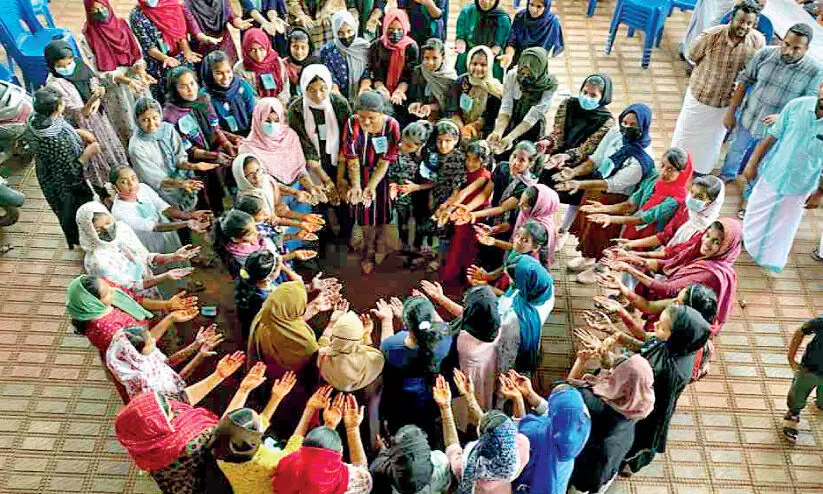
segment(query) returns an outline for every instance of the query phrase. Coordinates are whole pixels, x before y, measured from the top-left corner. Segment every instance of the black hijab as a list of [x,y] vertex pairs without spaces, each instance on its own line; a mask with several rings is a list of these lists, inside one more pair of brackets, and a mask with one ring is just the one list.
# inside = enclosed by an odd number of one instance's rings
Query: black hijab
[[488,343],[493,342],[499,334],[500,322],[497,298],[491,288],[487,286],[472,287],[466,294],[462,316],[451,323],[451,331],[453,335],[463,330],[479,340]]
[[[70,45],[65,40],[53,40],[44,48],[44,54],[47,65],[50,72],[54,77],[65,79],[69,81],[74,85],[81,97],[83,103],[88,102],[92,95],[91,79],[94,75],[90,69],[80,57],[76,57]],[[68,57],[72,57],[76,64],[76,69],[70,76],[64,76],[58,73],[55,69],[55,64],[57,61]]]
[[211,143],[213,135],[211,124],[208,117],[209,111],[209,103],[208,96],[201,92],[197,99],[193,101],[186,100],[180,96],[176,86],[180,77],[186,73],[190,73],[197,79],[196,73],[191,68],[184,66],[179,66],[169,71],[167,75],[166,86],[166,101],[181,108],[189,109],[196,120],[202,132],[207,143]]
[[606,123],[609,119],[613,118],[611,112],[605,107],[611,103],[612,95],[612,82],[610,77],[602,72],[588,76],[581,85],[581,91],[593,78],[602,80],[602,95],[598,107],[592,110],[585,110],[580,106],[578,96],[570,97],[566,103],[566,115],[564,129],[564,150],[578,147],[587,139]]
[[380,451],[370,467],[375,479],[375,487],[377,492],[384,492],[378,488],[390,483],[393,488],[401,494],[412,494],[418,492],[430,484],[434,466],[431,461],[431,449],[424,431],[415,425],[405,425],[399,429],[394,438],[391,446]]

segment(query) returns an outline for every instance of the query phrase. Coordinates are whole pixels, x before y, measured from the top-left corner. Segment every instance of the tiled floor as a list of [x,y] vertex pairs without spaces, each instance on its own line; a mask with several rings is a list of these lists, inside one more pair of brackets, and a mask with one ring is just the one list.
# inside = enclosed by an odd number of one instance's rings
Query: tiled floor
[[[104,375],[97,355],[82,338],[72,334],[64,314],[64,289],[69,279],[81,271],[79,254],[65,249],[62,236],[30,169],[16,172],[11,181],[28,196],[20,223],[0,231],[0,242],[16,246],[0,260],[0,492],[113,492],[122,493],[155,492],[153,481],[139,474],[113,437],[112,418],[120,403]],[[685,391],[672,425],[668,452],[630,481],[618,481],[611,492],[654,493],[744,493],[823,492],[823,427],[823,413],[804,413],[799,443],[789,447],[778,434],[791,374],[784,357],[790,335],[801,321],[815,314],[815,306],[823,303],[823,267],[808,257],[821,232],[820,212],[808,213],[797,238],[790,266],[776,279],[767,279],[745,254],[738,263],[741,297],[749,303],[745,309],[738,307],[719,338],[717,357],[710,376]],[[614,0],[601,2],[594,18],[586,19],[584,0],[560,0],[553,7],[563,20],[567,46],[565,55],[552,61],[551,68],[564,86],[575,88],[590,72],[605,71],[615,80],[614,111],[633,101],[648,101],[654,109],[654,150],[659,154],[669,141],[687,80],[674,51],[685,28],[687,15],[677,12],[668,20],[661,49],[655,49],[650,70],[640,69],[640,36],[630,40],[621,34],[610,57],[602,53]],[[567,368],[571,351],[567,329],[589,305],[593,289],[574,285],[557,269],[559,304],[544,332],[545,359],[542,382]],[[79,32],[83,19],[79,0],[52,0],[52,10],[58,23]],[[735,213],[741,190],[733,185],[727,192],[726,214]],[[133,0],[116,0],[117,12],[125,16]],[[458,6],[453,4],[451,18],[455,22]]]

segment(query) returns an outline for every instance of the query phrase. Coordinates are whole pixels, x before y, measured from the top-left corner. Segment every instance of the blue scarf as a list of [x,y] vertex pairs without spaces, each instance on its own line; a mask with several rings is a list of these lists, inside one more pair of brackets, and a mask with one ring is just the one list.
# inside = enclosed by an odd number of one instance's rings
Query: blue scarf
[[551,10],[551,0],[546,2],[543,14],[537,18],[532,18],[528,10],[528,1],[526,8],[516,13],[512,27],[512,33],[521,49],[538,46],[544,48],[553,56],[557,56],[564,51],[564,45],[562,28],[558,18]]
[[526,415],[519,423],[519,432],[529,438],[530,446],[530,455],[528,463],[519,477],[513,484],[516,492],[522,491],[522,486],[527,486],[529,494],[565,494],[574,466],[574,461],[583,449],[588,439],[591,429],[591,419],[581,394],[577,389],[567,385],[560,385],[555,388],[548,399],[548,414],[539,417],[532,414]]
[[214,106],[229,104],[228,114],[232,115],[236,120],[240,132],[251,127],[251,115],[247,110],[239,93],[244,84],[241,78],[235,74],[229,87],[226,88],[216,83],[213,76],[212,61],[208,55],[203,61],[200,71],[201,80],[204,84],[204,92],[209,95]]
[[517,429],[513,421],[501,412],[496,410],[492,410],[481,420],[479,439],[469,451],[458,489],[458,494],[469,494],[474,492],[475,482],[486,480],[509,480],[514,476],[519,465],[519,458],[517,448]]
[[512,307],[518,318],[520,333],[520,345],[515,368],[519,371],[531,372],[535,369],[539,360],[541,330],[542,326],[539,314],[536,307],[548,301],[553,295],[553,277],[536,259],[527,255],[521,255],[512,266],[508,268],[509,275],[513,282],[506,293],[509,297],[517,289],[517,293],[514,297]]
[[634,142],[630,142],[623,136],[623,145],[620,149],[610,156],[610,158],[614,164],[614,169],[612,175],[622,168],[626,160],[633,157],[639,161],[643,171],[643,179],[647,178],[654,170],[654,159],[644,150],[651,143],[650,128],[652,117],[652,111],[650,107],[643,103],[636,103],[629,106],[620,114],[618,122],[621,122],[625,115],[629,113],[634,113],[637,119],[641,133],[641,137]]

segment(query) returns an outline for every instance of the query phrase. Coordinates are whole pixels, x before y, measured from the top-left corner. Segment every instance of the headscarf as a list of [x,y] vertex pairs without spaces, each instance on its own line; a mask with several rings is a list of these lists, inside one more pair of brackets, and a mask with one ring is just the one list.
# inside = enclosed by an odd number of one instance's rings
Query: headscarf
[[[296,181],[301,173],[306,171],[306,163],[297,133],[292,129],[288,125],[283,105],[277,98],[266,97],[259,100],[256,105],[252,117],[252,126],[249,136],[241,141],[238,148],[240,153],[250,153],[256,156],[265,170],[280,182],[287,185]],[[280,129],[275,135],[268,136],[262,131],[263,123],[273,110],[279,117]]]
[[[142,53],[139,45],[132,31],[126,21],[116,16],[115,12],[109,0],[84,0],[84,4],[86,16],[86,21],[82,32],[94,56],[96,68],[103,72],[113,71],[121,66],[130,67],[142,59]],[[103,4],[107,9],[110,17],[105,21],[98,21],[92,18],[90,11],[94,3]]]
[[526,8],[516,13],[514,19],[512,27],[512,31],[522,28],[518,37],[520,47],[541,47],[547,50],[551,50],[551,56],[557,56],[564,51],[564,45],[562,27],[556,15],[551,12],[551,0],[546,1],[545,8],[542,15],[537,18],[533,18],[530,13],[528,8],[530,0],[527,3]]
[[146,262],[148,252],[129,225],[121,221],[115,221],[116,229],[116,237],[110,241],[104,241],[99,238],[93,223],[94,214],[102,214],[111,215],[104,205],[98,202],[91,201],[78,208],[76,215],[76,221],[79,232],[79,240],[81,248],[88,256],[109,256],[124,257],[135,270],[140,269],[140,273],[135,272],[131,274],[134,279],[142,279],[144,274],[148,269]]
[[629,420],[641,420],[650,414],[654,407],[654,374],[649,362],[639,354],[635,354],[612,369],[601,371],[599,375],[593,379],[592,391],[599,396],[611,407]]
[[518,61],[517,71],[522,66],[529,67],[530,73],[531,83],[524,87],[518,83],[518,88],[521,94],[517,100],[518,104],[525,105],[529,108],[538,104],[541,99],[544,92],[552,90],[557,87],[557,79],[549,73],[548,62],[549,57],[547,51],[541,47],[531,47],[523,51]]
[[612,97],[612,79],[603,72],[587,76],[581,85],[581,91],[594,78],[598,78],[603,81],[602,95],[598,107],[592,110],[586,110],[581,107],[577,95],[566,99],[566,115],[563,134],[564,140],[567,148],[575,148],[582,144],[608,121],[613,118],[611,113],[606,107],[610,104]]
[[691,155],[688,153],[685,168],[679,172],[678,177],[672,182],[665,182],[658,176],[655,183],[652,195],[640,206],[639,211],[646,211],[658,205],[669,198],[675,199],[679,205],[682,205],[688,192],[687,186],[691,181],[693,173],[693,165]]
[[[480,6],[479,0],[474,0],[474,4],[478,17],[476,25],[470,27],[470,32],[468,38],[476,45],[494,46],[494,37],[501,18],[506,17],[510,17],[508,13],[499,7],[500,0],[496,0],[493,6],[488,10],[483,10]],[[493,66],[493,59],[489,59],[489,66]]]
[[370,339],[370,335],[366,334],[362,323],[356,313],[349,311],[341,316],[334,324],[331,331],[330,346],[320,350],[318,365],[320,373],[324,380],[340,391],[347,392],[354,392],[371,384],[381,374],[384,364],[384,358],[381,351],[367,344]]
[[193,101],[188,100],[181,97],[177,89],[177,83],[180,77],[186,73],[191,73],[196,81],[196,73],[190,68],[182,65],[170,70],[166,76],[166,104],[170,104],[189,111],[197,123],[199,128],[207,142],[211,142],[213,132],[209,117],[210,110],[208,96],[201,94]]
[[[82,284],[85,279],[91,277],[90,275],[79,275],[68,284],[66,291],[66,308],[71,319],[79,321],[92,321],[107,314],[109,307],[102,303],[99,298],[90,293]],[[153,314],[141,306],[130,296],[118,288],[113,287],[112,306],[120,309],[139,321],[152,319]]]
[[[354,88],[358,85],[361,78],[366,69],[368,61],[368,52],[370,44],[363,37],[356,36],[353,42],[347,47],[340,41],[338,32],[344,24],[350,26],[356,34],[361,26],[351,13],[346,10],[340,10],[333,15],[331,19],[333,38],[334,36],[334,44],[346,60],[348,68],[348,79],[349,89]],[[350,95],[355,93],[346,92]]]
[[719,178],[709,175],[719,183],[720,191],[714,200],[701,211],[693,211],[688,208],[688,220],[678,228],[668,244],[675,245],[684,243],[689,240],[696,234],[704,231],[719,218],[725,199],[725,186]]
[[187,383],[166,363],[166,359],[156,347],[150,355],[144,355],[136,349],[129,339],[125,331],[122,331],[113,338],[106,352],[105,362],[114,377],[126,390],[129,396],[133,396],[142,392],[150,392],[154,391],[162,393],[178,394],[184,391]]
[[66,120],[62,114],[53,117],[54,112],[58,107],[62,96],[56,88],[46,85],[35,93],[33,104],[34,112],[29,119],[28,126],[34,137],[40,140],[53,139],[61,134],[65,134],[65,139],[71,146],[72,151],[77,157],[82,153],[84,146],[83,141],[72,126]]
[[[281,72],[281,62],[276,52],[273,48],[269,36],[261,28],[251,28],[245,32],[242,39],[243,66],[246,70],[253,71],[257,79],[263,74],[271,74],[276,87],[272,89],[265,89],[261,83],[256,84],[257,88],[257,93],[261,98],[270,97],[275,97],[283,90],[284,84],[284,76]],[[257,44],[266,49],[266,55],[262,62],[258,62],[252,58],[249,54],[253,44]]]
[[554,388],[548,399],[548,413],[540,417],[529,413],[519,421],[518,431],[529,439],[530,447],[529,461],[518,479],[513,483],[513,487],[528,486],[530,492],[540,494],[565,494],[574,466],[574,461],[586,445],[591,429],[591,418],[580,391],[569,385],[562,384]]
[[641,134],[640,138],[632,142],[627,140],[625,136],[622,137],[622,146],[613,154],[609,158],[614,164],[614,169],[613,174],[622,168],[627,159],[632,157],[639,161],[643,171],[643,177],[646,178],[654,171],[654,160],[645,150],[651,142],[650,128],[652,119],[652,111],[650,107],[643,103],[635,103],[627,107],[619,116],[618,123],[622,122],[623,118],[629,113],[633,113],[636,117]]
[[[299,81],[300,75],[304,67],[314,64],[322,64],[322,62],[317,56],[313,55],[314,51],[314,45],[309,31],[301,27],[292,27],[289,32],[286,43],[287,47],[287,55],[284,59],[290,81],[293,85],[297,85]],[[293,58],[290,47],[292,39],[297,37],[299,34],[305,38],[309,47],[307,56],[302,60],[297,60]]]
[[[333,166],[337,167],[341,142],[340,129],[330,96],[333,83],[331,74],[326,66],[321,64],[313,64],[305,67],[300,77],[300,87],[302,95],[303,116],[306,133],[315,148],[320,151],[319,137],[315,120],[312,109],[323,110],[325,123],[325,151],[329,156]],[[307,87],[316,78],[320,78],[326,85],[329,92],[324,100],[319,104],[314,103],[307,95]]]
[[468,454],[464,453],[463,462],[463,471],[458,490],[458,494],[469,494],[474,492],[476,482],[488,480],[510,481],[514,479],[519,466],[519,455],[516,442],[517,434],[517,429],[514,423],[508,416],[497,410],[490,410],[481,420],[479,427],[480,438],[467,446]]
[[442,361],[434,352],[441,339],[446,335],[442,323],[435,322],[436,311],[431,301],[422,297],[409,297],[403,301],[402,320],[409,331],[415,338],[420,353],[419,358],[422,362],[423,370],[434,373],[439,372]]
[[188,35],[188,29],[185,18],[182,4],[177,0],[159,0],[156,6],[152,7],[147,4],[147,0],[138,0],[138,4],[141,10],[144,14],[161,33],[166,44],[173,53],[177,51],[176,49],[178,41],[182,39],[186,39]]
[[222,86],[215,81],[213,71],[213,66],[221,58],[231,65],[230,61],[225,53],[219,50],[215,50],[204,57],[200,69],[200,80],[209,94],[223,103],[228,103],[230,106],[230,113],[233,115],[243,114],[245,111],[245,107],[237,96],[241,87],[241,78],[235,74],[228,88]]
[[202,29],[211,34],[218,34],[223,32],[230,19],[228,9],[225,8],[225,0],[185,0],[185,5],[189,8]]
[[695,236],[672,258],[666,262],[663,272],[671,279],[685,277],[700,273],[708,272],[715,278],[716,292],[718,302],[717,315],[715,321],[720,327],[726,322],[731,312],[735,298],[737,287],[737,274],[734,268],[734,264],[741,252],[742,226],[738,220],[724,217],[717,220],[723,227],[723,239],[719,251],[713,256],[709,258],[702,257],[700,253],[700,246],[703,236]]
[[257,197],[263,200],[270,214],[274,214],[276,206],[280,200],[280,193],[276,183],[271,182],[273,180],[268,174],[264,174],[264,180],[269,182],[260,187],[252,185],[246,177],[244,169],[245,162],[248,158],[253,157],[263,166],[261,160],[252,154],[246,153],[241,153],[232,161],[232,173],[238,188],[238,195],[245,195]]
[[[302,318],[307,306],[307,294],[305,286],[299,281],[290,281],[277,286],[265,301],[260,311],[252,322],[249,343],[249,354],[264,355],[271,358],[284,368],[298,372],[318,349],[316,338],[312,329]],[[256,348],[257,352],[251,350]]]
[[539,361],[541,331],[542,325],[540,317],[536,307],[551,299],[554,295],[553,279],[549,272],[533,257],[525,255],[520,255],[514,264],[506,268],[513,283],[509,287],[506,294],[514,297],[512,307],[518,318],[520,333],[520,348],[528,354],[528,364],[533,369]]
[[[210,411],[204,408],[196,408],[180,401],[151,392],[138,395],[121,409],[115,420],[115,432],[118,442],[124,447],[140,469],[150,472],[155,472],[167,467],[173,462],[184,455],[188,444],[218,423],[218,418]],[[168,407],[173,416],[170,422],[163,408]]]
[[671,319],[671,335],[665,343],[670,353],[675,356],[685,356],[690,355],[703,348],[709,337],[709,324],[702,316],[699,312],[691,307],[683,306],[673,306],[672,310],[674,314]]
[[215,459],[232,463],[244,463],[253,459],[261,444],[263,435],[262,429],[262,422],[259,415],[249,408],[242,408],[231,411],[222,417],[217,427],[212,434],[207,447],[208,447]]
[[425,432],[416,425],[404,425],[397,432],[393,438],[391,446],[380,451],[371,466],[371,470],[375,477],[383,477],[390,480],[392,488],[400,494],[414,494],[420,491],[430,484],[434,468],[431,459],[431,449]]
[[334,450],[320,447],[310,447],[304,445],[294,453],[290,454],[282,459],[272,477],[272,491],[281,494],[303,494],[307,493],[326,494],[342,494],[346,491],[349,481],[349,475],[348,468],[342,460],[342,453]]
[[558,194],[548,186],[539,183],[534,185],[537,190],[537,194],[535,200],[535,204],[527,211],[519,211],[512,235],[512,239],[516,233],[518,228],[530,220],[537,222],[545,228],[548,238],[546,249],[547,257],[546,262],[549,267],[554,263],[554,252],[556,240],[556,229],[554,219],[555,214],[559,207],[560,201]]
[[445,109],[447,92],[457,78],[457,74],[452,66],[446,62],[445,51],[445,47],[442,41],[437,38],[432,38],[425,43],[424,48],[438,50],[443,56],[443,61],[440,67],[436,71],[431,71],[424,68],[421,63],[420,68],[421,74],[432,94],[438,102],[441,107]]
[[[415,43],[413,39],[408,34],[410,30],[410,22],[408,16],[404,10],[398,9],[394,9],[387,11],[382,22],[382,35],[378,40],[390,54],[390,60],[385,85],[390,92],[393,92],[399,84],[401,75],[405,67],[406,59],[406,47]],[[404,34],[403,38],[396,43],[392,43],[389,39],[389,26],[393,21],[397,21],[401,24]]]
[[488,343],[494,342],[499,333],[500,325],[500,315],[498,311],[498,305],[497,298],[490,286],[479,286],[469,289],[466,294],[462,316],[451,323],[451,333],[455,334],[462,330],[479,340]]
[[472,101],[472,107],[469,111],[464,113],[464,121],[471,123],[475,121],[483,115],[487,107],[489,94],[499,99],[502,97],[503,89],[503,84],[493,76],[493,69],[495,57],[493,53],[489,47],[484,45],[478,45],[468,51],[467,60],[467,66],[470,65],[472,58],[476,53],[480,52],[484,53],[487,59],[487,71],[483,78],[477,78],[468,73],[468,80],[471,87],[468,94]]
[[[82,58],[75,55],[70,45],[62,39],[50,41],[44,50],[45,61],[52,76],[70,81],[77,90],[83,102],[85,103],[92,97],[92,87],[91,82],[94,75],[90,69],[85,63]],[[76,64],[76,68],[72,74],[68,76],[64,76],[58,73],[55,69],[55,62],[62,59],[72,57]]]

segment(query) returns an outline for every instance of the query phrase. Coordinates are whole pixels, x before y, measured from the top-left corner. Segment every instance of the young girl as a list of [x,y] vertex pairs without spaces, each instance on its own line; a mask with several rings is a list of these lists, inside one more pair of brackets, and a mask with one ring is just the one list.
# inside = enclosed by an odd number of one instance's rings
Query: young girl
[[416,67],[412,73],[408,95],[408,112],[420,118],[437,121],[446,107],[446,100],[447,94],[457,76],[452,67],[445,64],[445,45],[439,38],[431,38],[421,46],[421,64]]
[[283,257],[275,255],[268,251],[263,250],[251,253],[247,258],[244,267],[240,270],[238,278],[235,282],[234,300],[244,342],[248,341],[251,323],[276,284],[284,281],[295,280],[298,275],[283,261]]
[[289,33],[287,40],[288,49],[288,53],[284,60],[291,90],[290,91],[290,98],[299,95],[300,76],[303,68],[309,65],[322,63],[318,56],[314,55],[315,51],[314,46],[307,30],[299,27],[293,27]]
[[249,82],[235,75],[232,68],[233,64],[227,54],[218,50],[210,53],[204,59],[200,70],[201,80],[211,100],[223,131],[242,136],[248,135],[251,125],[251,117],[256,101],[253,88]]
[[260,28],[252,28],[245,32],[242,39],[242,48],[243,60],[237,63],[234,68],[235,73],[250,83],[255,90],[257,96],[261,98],[268,97],[276,97],[284,104],[288,103],[290,96],[290,82],[286,72],[285,64],[274,49],[269,36]]
[[508,251],[502,266],[492,271],[487,271],[483,268],[472,264],[467,270],[467,277],[470,284],[474,286],[486,285],[494,282],[493,290],[500,296],[511,281],[502,277],[506,266],[514,262],[519,255],[524,254],[539,260],[542,253],[546,250],[549,236],[544,226],[533,220],[529,220],[517,227],[510,242],[503,241],[477,230],[477,239],[480,244],[495,247]]
[[477,46],[469,51],[467,58],[468,62],[468,73],[462,73],[452,85],[449,91],[445,115],[455,120],[460,125],[463,138],[467,140],[475,140],[492,132],[500,109],[503,87],[502,83],[493,77],[492,68],[494,60],[493,52],[487,46]]

